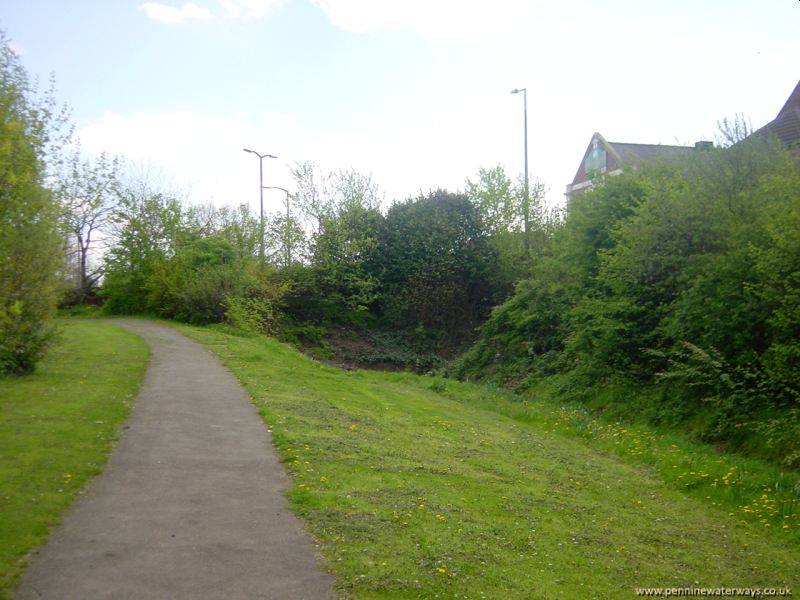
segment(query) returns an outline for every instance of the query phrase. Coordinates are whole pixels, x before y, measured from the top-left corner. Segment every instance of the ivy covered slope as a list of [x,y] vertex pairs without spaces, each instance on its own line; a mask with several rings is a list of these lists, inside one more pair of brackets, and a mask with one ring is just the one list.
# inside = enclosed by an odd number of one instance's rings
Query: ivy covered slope
[[593,191],[573,196],[565,222],[534,266],[533,277],[520,283],[514,296],[492,312],[479,341],[454,368],[461,378],[488,380],[523,389],[546,388],[563,399],[578,400],[603,409],[610,415],[637,415],[657,424],[679,425],[705,441],[762,455],[792,469],[800,466],[800,213],[800,176],[797,157],[769,138],[754,135],[728,147],[695,153],[684,161],[659,164],[598,181]]

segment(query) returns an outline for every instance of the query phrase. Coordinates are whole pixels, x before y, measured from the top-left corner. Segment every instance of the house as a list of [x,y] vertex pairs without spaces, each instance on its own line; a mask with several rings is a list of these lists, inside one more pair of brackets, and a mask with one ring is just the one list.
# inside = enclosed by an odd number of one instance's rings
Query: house
[[775,119],[767,124],[754,134],[770,134],[775,136],[791,149],[800,150],[800,80]]
[[616,175],[622,173],[624,168],[634,167],[639,163],[671,159],[684,155],[697,149],[705,149],[713,146],[712,142],[697,142],[694,147],[690,146],[682,146],[608,142],[600,133],[594,133],[582,159],[572,183],[567,185],[567,202],[573,194],[591,188],[593,178],[599,174]]
[[[572,183],[567,185],[567,203],[573,194],[590,188],[595,177],[600,174],[616,175],[622,173],[625,168],[634,167],[641,163],[675,158],[697,149],[705,149],[713,147],[713,143],[702,141],[690,146],[659,145],[609,142],[599,133],[594,133],[582,159]],[[774,120],[761,127],[754,135],[765,134],[773,135],[788,147],[800,153],[800,80]]]

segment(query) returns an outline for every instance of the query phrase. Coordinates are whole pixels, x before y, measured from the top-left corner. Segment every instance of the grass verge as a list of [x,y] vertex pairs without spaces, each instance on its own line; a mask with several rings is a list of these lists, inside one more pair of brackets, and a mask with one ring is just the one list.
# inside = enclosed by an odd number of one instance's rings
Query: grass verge
[[757,523],[761,528],[779,530],[781,542],[800,546],[800,473],[782,468],[771,462],[734,453],[721,452],[711,446],[692,441],[679,431],[668,429],[658,430],[646,424],[608,420],[579,404],[570,405],[555,401],[546,394],[522,396],[493,386],[463,384],[452,380],[432,378],[428,385],[444,395],[496,412],[547,431],[583,441],[594,449],[615,455],[633,464],[645,465],[657,472],[661,479],[672,487],[728,513],[745,523]]
[[29,551],[45,542],[51,529],[91,477],[99,473],[144,375],[149,355],[146,345],[140,338],[112,324],[96,321],[62,321],[59,340],[37,367],[36,372],[28,376],[0,378],[0,598],[10,597]]
[[322,547],[341,596],[363,598],[633,598],[636,586],[747,586],[799,588],[798,549],[783,532],[765,528],[677,490],[653,468],[613,454],[564,432],[551,419],[552,407],[512,402],[501,393],[484,387],[398,373],[346,372],[315,363],[290,347],[265,338],[233,335],[222,329],[180,328],[211,348],[241,380],[273,432],[273,439],[294,483],[288,497]]

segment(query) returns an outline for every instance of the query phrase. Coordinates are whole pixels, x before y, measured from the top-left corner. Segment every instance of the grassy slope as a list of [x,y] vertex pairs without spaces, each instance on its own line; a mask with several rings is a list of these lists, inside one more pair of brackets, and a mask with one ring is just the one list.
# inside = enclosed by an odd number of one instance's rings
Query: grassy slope
[[515,408],[500,398],[483,399],[488,389],[401,374],[339,371],[313,362],[291,348],[263,338],[230,336],[218,330],[181,328],[210,346],[242,381],[272,429],[275,443],[295,482],[288,496],[320,542],[342,595],[363,598],[630,598],[635,586],[738,585],[800,587],[798,546],[781,532],[740,521],[723,510],[687,496],[667,484],[653,469],[627,461],[545,426],[543,420],[510,418]]
[[94,321],[66,321],[59,340],[31,376],[0,379],[0,599],[9,596],[28,552],[45,541],[50,530],[87,481],[99,472],[141,381],[148,361],[148,349],[140,338],[111,324]]

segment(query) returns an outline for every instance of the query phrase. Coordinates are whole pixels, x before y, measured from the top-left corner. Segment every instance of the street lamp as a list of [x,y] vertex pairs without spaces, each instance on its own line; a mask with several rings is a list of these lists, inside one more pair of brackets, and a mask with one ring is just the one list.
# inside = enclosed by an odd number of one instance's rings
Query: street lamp
[[243,151],[256,155],[259,159],[260,163],[260,167],[259,171],[260,175],[260,182],[259,186],[260,192],[260,260],[263,266],[265,258],[264,239],[265,232],[264,229],[264,221],[263,184],[263,158],[271,158],[276,159],[279,157],[269,154],[262,154],[250,149],[244,148]]
[[516,88],[510,91],[513,94],[523,93],[524,109],[524,204],[523,208],[524,212],[524,245],[526,256],[529,252],[529,209],[530,205],[529,190],[528,159],[527,98],[527,88]]
[[278,186],[265,186],[264,189],[274,189],[283,191],[286,195],[285,201],[286,203],[286,239],[284,240],[285,248],[285,265],[287,268],[290,264],[291,256],[291,234],[289,229],[290,221],[290,203],[289,205],[290,192],[285,188]]

